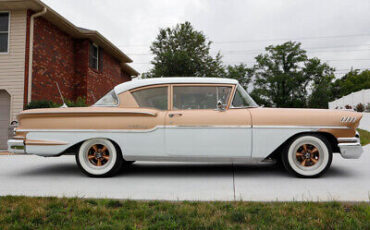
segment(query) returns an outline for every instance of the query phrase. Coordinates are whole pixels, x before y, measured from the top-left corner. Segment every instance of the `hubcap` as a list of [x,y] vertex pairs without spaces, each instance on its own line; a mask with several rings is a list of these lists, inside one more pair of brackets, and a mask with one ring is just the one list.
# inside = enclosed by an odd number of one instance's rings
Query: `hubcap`
[[299,163],[300,165],[305,167],[309,167],[313,166],[319,161],[320,155],[319,151],[317,147],[311,144],[304,144],[298,148],[296,154],[296,159]]
[[110,156],[109,152],[106,146],[100,144],[96,144],[92,146],[91,147],[88,151],[88,152],[87,156],[89,161],[92,165],[100,167],[101,166],[103,166],[109,162]]

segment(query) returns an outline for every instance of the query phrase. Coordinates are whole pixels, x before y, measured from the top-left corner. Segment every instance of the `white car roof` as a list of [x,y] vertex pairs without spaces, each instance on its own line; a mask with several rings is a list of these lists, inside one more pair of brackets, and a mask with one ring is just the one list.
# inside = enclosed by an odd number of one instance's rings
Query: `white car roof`
[[222,78],[216,78],[194,77],[167,77],[165,78],[161,78],[141,79],[137,79],[123,83],[119,85],[118,85],[114,88],[115,92],[117,95],[129,90],[134,89],[140,87],[159,84],[165,84],[192,83],[225,84],[238,84],[238,81],[234,79]]

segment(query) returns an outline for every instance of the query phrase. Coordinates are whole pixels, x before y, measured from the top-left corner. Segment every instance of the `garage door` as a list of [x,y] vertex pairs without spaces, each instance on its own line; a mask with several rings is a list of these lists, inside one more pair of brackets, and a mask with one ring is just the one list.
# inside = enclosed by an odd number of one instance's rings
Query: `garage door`
[[10,95],[4,90],[0,90],[0,150],[4,150],[7,149],[8,129],[10,121]]

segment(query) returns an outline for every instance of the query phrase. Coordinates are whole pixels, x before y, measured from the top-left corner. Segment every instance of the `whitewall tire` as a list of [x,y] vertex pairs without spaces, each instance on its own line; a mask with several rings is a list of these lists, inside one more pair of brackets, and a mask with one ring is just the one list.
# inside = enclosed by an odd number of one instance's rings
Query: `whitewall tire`
[[86,141],[82,144],[76,157],[76,161],[79,167],[83,173],[89,176],[96,177],[105,177],[112,176],[118,172],[122,165],[123,161],[122,154],[118,151],[112,142],[106,139],[92,139]]
[[330,144],[324,136],[318,135],[301,135],[293,140],[286,146],[285,150],[282,155],[282,161],[287,171],[298,177],[303,177],[307,178],[318,177],[324,174],[329,168],[331,164],[332,160],[332,152]]

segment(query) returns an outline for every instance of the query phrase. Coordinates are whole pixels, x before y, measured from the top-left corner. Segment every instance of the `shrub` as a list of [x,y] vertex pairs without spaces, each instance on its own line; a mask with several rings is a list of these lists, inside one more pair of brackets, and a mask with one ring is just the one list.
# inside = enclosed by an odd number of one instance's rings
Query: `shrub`
[[348,105],[345,105],[345,109],[352,109],[352,106]]
[[[26,107],[26,109],[49,108],[56,108],[61,106],[62,105],[49,100],[35,100],[37,101],[31,101]],[[85,98],[79,97],[74,101],[68,99],[64,100],[68,107],[85,107],[87,106]]]
[[360,103],[356,105],[355,110],[358,112],[364,112],[365,111],[365,107],[364,104]]
[[35,101],[31,101],[26,107],[26,109],[30,109],[45,108],[55,108],[61,106],[59,105],[58,104],[51,101],[45,100],[37,100]]
[[69,99],[65,100],[65,104],[66,103],[68,107],[85,107],[87,106],[86,101],[86,99],[81,97],[78,97],[75,101],[67,100]]

